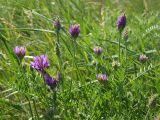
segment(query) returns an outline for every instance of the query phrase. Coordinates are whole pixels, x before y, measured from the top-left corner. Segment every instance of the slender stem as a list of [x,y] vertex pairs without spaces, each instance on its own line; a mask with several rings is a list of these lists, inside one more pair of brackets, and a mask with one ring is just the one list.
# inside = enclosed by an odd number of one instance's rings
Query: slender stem
[[127,62],[127,41],[125,44],[125,49],[126,53],[125,58],[125,62]]
[[135,62],[134,65],[134,73],[136,79],[137,74],[137,70]]
[[55,89],[54,88],[53,93],[54,105],[56,111],[57,101],[56,102],[57,99],[57,90]]
[[27,85],[28,87],[28,82],[23,80],[26,79],[26,70],[22,63],[22,59],[24,58],[17,58],[19,62],[19,66],[21,75],[22,78],[24,78],[18,81],[18,86],[20,90],[24,90],[24,91],[28,88]]
[[58,67],[58,72],[60,72],[62,80],[61,78],[61,80],[59,79],[62,84],[61,83],[62,87],[62,91],[64,87],[64,83],[62,75],[63,76],[62,70],[63,72],[63,62],[61,54],[62,56],[61,52],[60,47],[60,38],[59,40],[60,36],[61,38],[60,33],[58,29],[57,32],[56,37],[57,35],[57,39],[56,43],[57,41],[56,46],[57,47],[56,50],[57,55],[59,64]]
[[121,33],[120,31],[119,40],[119,57],[118,55],[119,58],[119,62],[122,62],[120,60],[121,60],[120,56],[121,58],[120,54],[121,50],[120,52],[121,48],[120,50],[121,44],[120,46],[121,38]]
[[[56,43],[56,54],[60,60],[61,55],[60,51],[60,47],[59,36],[59,30],[57,30],[56,33],[57,40]],[[60,66],[61,66],[61,65],[60,64]]]
[[57,41],[56,46],[57,47],[56,50],[57,56],[59,60],[59,70],[61,73],[62,65],[62,61],[61,56],[60,45],[59,36],[59,32],[58,30],[56,36],[57,34],[57,39],[56,43]]
[[150,112],[150,110],[149,108],[145,117],[145,120],[146,120]]
[[127,52],[127,41],[125,41],[125,64],[126,64],[125,69],[126,77],[127,75],[127,57],[128,59]]
[[59,41],[59,31],[58,29],[56,33],[58,34],[56,34],[57,36],[57,43],[60,44]]
[[[76,52],[76,45],[75,41],[76,43],[75,39],[72,40],[73,52],[73,66],[76,66],[75,60]],[[73,82],[72,84],[72,80],[71,78],[70,85],[70,93],[71,95],[72,86]]]
[[[80,73],[77,65],[76,62],[76,39],[72,39],[73,53],[73,67],[75,67],[77,69],[76,74],[77,79],[79,79],[79,75],[78,74],[81,74]],[[72,79],[71,78],[70,87],[70,94],[72,89],[73,83]],[[77,70],[78,72],[78,73],[77,75]],[[80,75],[80,76],[81,76],[82,75]]]
[[33,119],[34,120],[34,116],[32,111],[32,107],[29,99],[27,96],[25,96],[28,101],[29,105],[30,112]]
[[73,57],[73,63],[77,70],[78,76],[77,74],[77,79],[80,79],[78,78],[82,79],[81,76],[82,76],[81,73],[78,68],[76,58],[76,53],[77,49],[76,51],[77,46],[76,37],[73,42],[73,48],[74,46],[73,50],[74,48],[73,52],[74,51],[73,55],[74,59]]
[[74,55],[73,53],[74,57],[74,64],[75,62],[76,50],[76,42],[75,40],[73,44],[75,45],[73,45],[74,49]]
[[38,120],[40,119],[38,113],[36,106],[35,100],[33,100],[33,103],[36,115],[37,115]]

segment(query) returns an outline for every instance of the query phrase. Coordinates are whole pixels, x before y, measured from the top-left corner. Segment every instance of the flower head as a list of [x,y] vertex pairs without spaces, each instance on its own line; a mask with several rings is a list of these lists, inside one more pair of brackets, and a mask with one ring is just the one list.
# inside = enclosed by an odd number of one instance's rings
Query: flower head
[[43,55],[39,56],[34,57],[33,61],[34,60],[35,61],[31,62],[31,67],[41,72],[43,72],[45,68],[49,68],[50,64],[49,63],[48,57],[46,55]]
[[47,73],[45,73],[43,77],[46,84],[51,87],[55,87],[58,83],[58,79],[57,81],[56,78],[53,78]]
[[108,76],[105,74],[99,74],[96,76],[97,80],[102,81],[107,81],[108,80]]
[[125,27],[126,25],[126,17],[124,13],[123,15],[119,16],[117,23],[118,30],[121,32]]
[[128,39],[128,31],[125,31],[123,34],[123,38],[126,42]]
[[70,29],[70,33],[72,37],[77,38],[79,36],[80,32],[80,25],[79,24],[75,24],[71,26]]
[[139,60],[140,62],[145,63],[148,59],[149,58],[145,55],[143,54],[139,56]]
[[99,63],[95,60],[94,60],[90,63],[93,65],[97,65]]
[[93,50],[95,54],[100,55],[103,51],[103,49],[102,48],[97,46],[97,48],[96,46]]
[[16,56],[22,59],[24,57],[26,53],[26,48],[21,46],[16,46],[13,50]]
[[117,61],[114,61],[112,62],[112,66],[116,71],[119,66],[120,68],[120,63]]
[[53,24],[54,24],[54,27],[58,30],[62,29],[61,28],[61,23],[59,19],[56,19]]
[[149,96],[148,105],[150,108],[155,108],[157,104],[157,100],[158,94],[155,94],[150,97]]

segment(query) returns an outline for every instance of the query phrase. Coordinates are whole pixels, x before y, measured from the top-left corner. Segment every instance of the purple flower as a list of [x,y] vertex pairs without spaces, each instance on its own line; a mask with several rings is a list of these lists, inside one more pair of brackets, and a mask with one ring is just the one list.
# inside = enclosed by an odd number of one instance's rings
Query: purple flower
[[120,32],[125,28],[126,24],[126,18],[125,14],[121,16],[119,16],[117,23],[118,29]]
[[46,84],[51,87],[55,87],[58,83],[58,79],[57,81],[56,78],[53,78],[47,73],[45,73],[43,77]]
[[145,63],[148,59],[149,58],[145,55],[143,54],[139,56],[139,60],[140,62]]
[[105,74],[99,74],[96,76],[97,80],[102,81],[107,81],[108,80],[108,76]]
[[43,72],[45,68],[49,68],[50,64],[49,63],[48,57],[46,55],[43,55],[39,56],[34,57],[33,61],[34,60],[35,61],[31,62],[31,67],[41,72]]
[[54,21],[54,27],[58,30],[62,29],[61,28],[61,24],[59,20],[58,19]]
[[26,48],[22,46],[16,46],[13,50],[16,56],[20,58],[21,59],[25,56],[26,52]]
[[70,29],[70,33],[72,37],[77,38],[79,36],[80,32],[80,25],[79,24],[75,24],[71,26]]
[[93,50],[95,54],[100,55],[103,51],[103,49],[102,48],[97,46],[97,48],[96,46]]

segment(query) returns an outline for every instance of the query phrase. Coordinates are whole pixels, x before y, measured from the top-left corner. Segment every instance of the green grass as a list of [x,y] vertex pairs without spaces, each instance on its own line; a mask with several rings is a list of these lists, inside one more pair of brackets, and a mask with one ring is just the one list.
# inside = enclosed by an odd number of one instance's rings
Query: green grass
[[[73,120],[140,120],[153,120],[160,112],[160,55],[160,25],[159,0],[136,0],[132,1],[126,0],[98,0],[100,1],[92,0],[9,0],[1,0],[0,3],[0,120],[38,120],[42,119]],[[40,54],[46,54],[49,58],[51,66],[47,71],[50,75],[55,76],[60,69],[63,76],[54,92],[47,86],[39,73],[35,70],[30,70],[30,64],[32,57]],[[127,47],[127,62],[126,57],[125,41],[121,38],[121,65],[116,71],[112,67],[112,61],[118,60],[118,43],[119,35],[116,24],[118,16],[121,15],[122,11],[126,12],[127,20],[127,25],[124,31],[129,30],[129,41]],[[57,38],[55,29],[53,25],[53,20],[58,17],[62,20],[63,28],[59,33],[61,57],[60,60],[56,54],[56,42]],[[81,34],[76,40],[77,45],[74,59],[74,52],[73,41],[69,33],[69,27],[75,23],[80,24]],[[21,67],[13,52],[13,48],[18,45],[24,45],[27,49],[26,57],[22,61],[23,67]],[[96,73],[106,73],[110,78],[105,85],[96,80]],[[94,55],[93,48],[98,45],[102,47],[104,51],[100,56]],[[145,64],[139,63],[138,58],[142,53],[146,54],[149,59]],[[97,61],[98,65],[94,65],[93,61]],[[156,29],[151,26],[158,26]]]

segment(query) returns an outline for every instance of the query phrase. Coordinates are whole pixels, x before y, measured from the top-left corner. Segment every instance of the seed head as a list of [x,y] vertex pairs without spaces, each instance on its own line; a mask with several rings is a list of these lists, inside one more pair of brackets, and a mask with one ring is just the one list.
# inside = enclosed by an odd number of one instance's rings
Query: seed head
[[123,38],[126,42],[128,39],[128,31],[125,31],[123,34]]
[[97,65],[99,63],[95,60],[94,60],[90,63],[93,65]]
[[156,120],[160,120],[160,112],[159,115],[158,115],[153,119]]
[[153,95],[149,98],[148,105],[150,108],[155,108],[157,104],[157,100],[158,94],[155,94]]
[[119,68],[120,67],[120,63],[117,61],[113,61],[112,64],[112,66],[115,70]]

